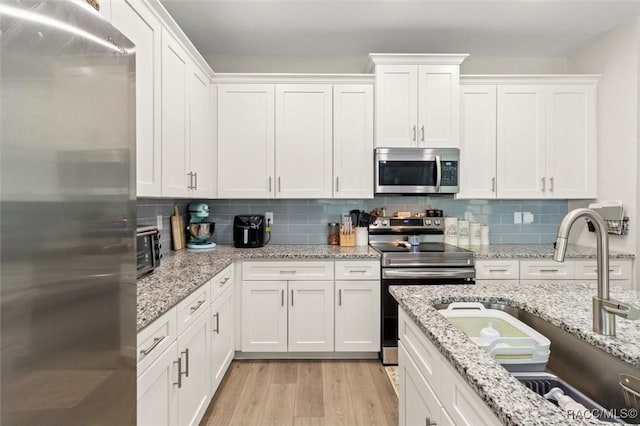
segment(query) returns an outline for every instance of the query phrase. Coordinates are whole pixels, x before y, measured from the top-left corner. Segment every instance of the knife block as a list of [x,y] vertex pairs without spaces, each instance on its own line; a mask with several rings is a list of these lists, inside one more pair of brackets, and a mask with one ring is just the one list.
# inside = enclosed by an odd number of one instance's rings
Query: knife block
[[340,230],[339,245],[343,247],[355,247],[355,239],[356,239],[354,230],[352,230],[350,234],[344,234],[343,232],[344,228],[341,225]]

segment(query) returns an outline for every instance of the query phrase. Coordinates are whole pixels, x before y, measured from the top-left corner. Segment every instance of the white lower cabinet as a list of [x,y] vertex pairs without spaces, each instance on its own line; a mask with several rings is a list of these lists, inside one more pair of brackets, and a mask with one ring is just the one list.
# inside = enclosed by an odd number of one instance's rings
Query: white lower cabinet
[[287,352],[287,314],[286,305],[287,281],[243,281],[242,286],[242,352]]
[[176,361],[178,357],[177,343],[175,342],[138,377],[137,382],[137,425],[146,426],[177,425],[177,400],[178,390],[176,384],[178,371]]
[[360,351],[365,352],[376,352],[380,350],[380,280],[337,280],[335,284],[335,351],[340,352]]
[[179,355],[178,370],[178,425],[198,425],[204,414],[211,398],[210,388],[211,382],[209,377],[211,350],[210,342],[211,324],[208,306],[202,313],[184,333],[178,337],[177,343]]
[[333,281],[244,281],[242,285],[242,352],[314,352],[333,351]]
[[288,284],[290,300],[288,302],[288,352],[332,352],[334,348],[333,281],[290,281]]
[[399,314],[399,361],[398,366],[400,382],[399,414],[400,426],[427,425],[496,425],[501,423],[495,415],[442,355],[401,308]]
[[212,321],[211,331],[212,339],[211,345],[212,349],[211,363],[212,367],[211,372],[211,393],[214,394],[223,378],[234,356],[234,288],[230,283],[212,303],[210,314]]

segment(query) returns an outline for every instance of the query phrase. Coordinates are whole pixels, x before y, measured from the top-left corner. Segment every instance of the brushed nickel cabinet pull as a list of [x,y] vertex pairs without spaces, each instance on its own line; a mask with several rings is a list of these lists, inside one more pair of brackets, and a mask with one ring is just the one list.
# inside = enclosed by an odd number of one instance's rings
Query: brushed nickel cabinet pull
[[281,192],[281,179],[282,178],[278,177],[278,192]]
[[336,192],[339,192],[339,177],[336,177]]
[[425,129],[423,124],[421,127],[421,141],[425,141]]
[[292,288],[291,293],[291,305],[293,308],[294,304],[294,291]]
[[219,334],[219,312],[217,312],[214,316],[216,320],[216,328],[217,329],[213,330],[216,334]]
[[192,306],[190,309],[190,310],[192,314],[200,308],[205,302],[205,300],[201,300],[197,302],[196,306]]
[[342,305],[341,300],[341,290],[340,288],[338,294],[339,298],[338,296],[339,302],[339,306],[341,306]]
[[412,130],[413,132],[413,136],[412,140],[415,141],[416,141],[416,125],[414,125]]
[[497,178],[493,177],[491,179],[491,191],[494,192],[496,191],[496,179]]
[[273,177],[269,176],[268,183],[268,188],[269,194],[272,190],[272,178]]
[[198,184],[197,186],[198,182],[197,177],[198,173],[196,171],[194,174],[194,188],[192,189],[197,190],[198,188]]
[[546,190],[546,182],[544,176],[542,179],[541,177],[542,187],[542,192],[545,192]]
[[185,365],[185,377],[189,377],[189,350],[188,348],[184,351],[180,352],[185,355],[186,360]]
[[182,384],[182,370],[181,372],[182,366],[182,360],[179,356],[178,360],[173,362],[174,364],[178,364],[178,379],[177,384],[175,381],[173,384],[178,386],[178,388],[181,388]]
[[284,306],[284,290],[281,290],[281,306]]
[[549,191],[552,192],[554,191],[554,177],[550,177],[549,179],[550,183],[550,186]]
[[489,269],[489,272],[507,272],[507,269]]
[[166,336],[162,335],[164,336],[154,338],[152,343],[151,346],[146,349],[140,350],[141,360],[154,350],[166,337]]

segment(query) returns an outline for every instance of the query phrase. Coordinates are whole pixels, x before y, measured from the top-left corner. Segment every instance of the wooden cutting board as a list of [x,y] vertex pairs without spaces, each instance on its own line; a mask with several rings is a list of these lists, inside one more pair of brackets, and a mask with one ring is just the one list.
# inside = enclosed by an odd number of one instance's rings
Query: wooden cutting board
[[171,218],[172,235],[173,245],[173,250],[180,250],[185,248],[186,243],[184,219],[179,213],[178,206],[177,204],[174,204],[174,214]]

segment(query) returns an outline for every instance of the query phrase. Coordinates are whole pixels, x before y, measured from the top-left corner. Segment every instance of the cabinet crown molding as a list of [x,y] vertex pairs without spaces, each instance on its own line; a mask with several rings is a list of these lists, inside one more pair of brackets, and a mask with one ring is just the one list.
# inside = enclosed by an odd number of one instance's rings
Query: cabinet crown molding
[[460,65],[470,54],[405,54],[383,53],[372,53],[368,55],[371,62],[370,67],[372,68],[376,65]]
[[281,73],[216,73],[212,82],[222,84],[226,83],[249,84],[296,84],[300,83],[309,84],[374,84],[374,74],[331,74]]
[[601,77],[601,74],[507,74],[488,74],[484,75],[476,74],[469,74],[465,75],[460,75],[460,84],[497,84],[495,85],[505,84],[509,85],[514,84],[528,84],[533,85],[538,84],[542,85],[553,84],[574,84],[578,85],[591,84],[596,84]]

